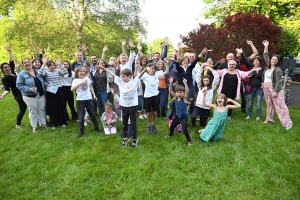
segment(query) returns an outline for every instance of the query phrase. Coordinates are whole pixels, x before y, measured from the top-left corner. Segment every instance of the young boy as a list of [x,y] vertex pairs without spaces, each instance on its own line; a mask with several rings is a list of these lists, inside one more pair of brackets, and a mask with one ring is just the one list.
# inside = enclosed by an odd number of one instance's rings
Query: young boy
[[185,87],[181,86],[177,86],[175,89],[175,94],[172,90],[171,86],[173,82],[173,78],[171,76],[169,79],[170,83],[169,90],[170,93],[175,99],[176,115],[175,115],[170,127],[170,134],[166,135],[165,138],[167,138],[173,136],[175,127],[179,124],[183,125],[182,126],[183,133],[184,133],[187,140],[187,145],[191,147],[192,143],[191,138],[187,128],[188,118],[187,106],[188,102],[188,96],[189,92],[186,79],[183,80]]
[[134,79],[132,79],[132,71],[129,69],[125,69],[120,72],[120,74],[121,78],[117,76],[102,66],[101,68],[107,72],[114,78],[114,82],[119,86],[120,94],[119,103],[122,107],[122,114],[123,132],[123,136],[122,147],[126,147],[130,139],[127,135],[128,127],[128,120],[130,116],[132,127],[132,146],[133,148],[137,147],[138,139],[137,140],[136,125],[136,108],[138,104],[138,100],[137,85],[140,83],[140,79],[147,69],[147,68],[144,69],[140,75],[139,75]]

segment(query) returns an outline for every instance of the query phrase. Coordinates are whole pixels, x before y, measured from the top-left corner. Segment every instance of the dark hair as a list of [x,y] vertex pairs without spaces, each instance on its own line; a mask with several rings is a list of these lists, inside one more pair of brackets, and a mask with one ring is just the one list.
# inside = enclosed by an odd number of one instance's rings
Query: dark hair
[[148,63],[148,58],[144,55],[140,57],[140,65],[142,65],[142,62],[141,62],[145,57],[146,59],[146,66]]
[[41,60],[36,58],[37,59],[33,59],[32,61],[32,65],[35,61],[37,61],[41,62],[39,63],[42,64]]
[[128,76],[132,76],[132,71],[129,69],[127,68],[123,70],[119,73],[122,75]]
[[72,73],[71,66],[69,61],[63,61],[64,64],[65,62],[69,64],[69,68],[67,69],[68,73],[68,77],[72,77]]
[[47,68],[48,67],[52,65],[50,64],[54,64],[55,65],[54,61],[50,60],[49,59],[46,63]]
[[1,71],[4,75],[4,70],[3,69],[4,65],[9,65],[10,67],[9,63],[5,62],[0,65],[1,69]]
[[179,60],[180,65],[181,63],[182,65],[182,62],[186,59],[188,59],[188,64],[190,61],[188,57],[189,56],[186,56],[182,58]]
[[262,64],[262,58],[259,56],[255,56],[254,58],[253,56],[252,63],[253,65],[253,61],[257,59],[259,62],[261,66]]
[[101,58],[97,63],[99,65],[100,65],[100,61],[104,62],[105,68],[109,67],[109,66],[105,60]]
[[185,92],[185,88],[183,86],[179,85],[175,87],[175,92],[180,91]]
[[[273,54],[271,58],[272,60],[272,57],[276,57],[278,60],[278,61],[275,67],[277,67],[281,68],[281,64],[280,55],[276,54],[274,54],[274,56]],[[269,69],[271,65],[271,61],[270,60],[270,64]]]
[[[149,67],[154,67],[155,71],[154,69],[154,73],[155,73],[157,69],[156,64],[157,63],[149,63],[145,66],[147,67],[151,68]],[[146,71],[147,73],[149,72],[147,71]]]
[[204,75],[202,78],[200,86],[201,90],[204,86],[205,87],[203,80],[204,79],[206,78],[209,79],[209,83],[207,87],[206,85],[208,91],[209,90],[212,88],[212,78],[208,75]]
[[161,55],[160,54],[159,52],[155,52],[154,55],[157,54]]
[[93,54],[89,57],[96,56],[94,57],[98,58],[97,55]]

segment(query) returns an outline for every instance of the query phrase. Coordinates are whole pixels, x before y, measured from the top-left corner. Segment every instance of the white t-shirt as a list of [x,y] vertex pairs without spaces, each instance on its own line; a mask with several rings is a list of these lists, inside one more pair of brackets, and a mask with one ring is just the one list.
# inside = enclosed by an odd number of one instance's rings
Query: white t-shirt
[[159,93],[158,88],[159,78],[165,75],[164,74],[164,73],[161,69],[160,71],[156,71],[153,76],[151,76],[147,73],[143,73],[145,74],[140,78],[142,79],[145,85],[145,90],[144,97],[147,98],[158,95]]
[[119,103],[121,106],[128,107],[137,106],[138,104],[138,96],[137,87],[140,82],[140,79],[137,77],[133,79],[132,79],[128,82],[124,82],[120,77],[116,76],[115,75],[114,81],[119,87],[120,94]]
[[61,75],[61,80],[62,86],[70,86],[72,85],[72,81],[75,77],[75,72],[73,71],[70,72],[72,73],[71,77],[69,77],[69,73],[62,76]]
[[267,70],[264,75],[264,82],[272,82],[272,74],[273,70],[271,71]]
[[90,100],[92,99],[92,95],[90,90],[91,80],[87,77],[85,77],[81,79],[77,78],[73,80],[72,85],[73,86],[77,85],[78,84],[84,80],[85,78],[87,81],[88,82],[81,85],[76,89],[76,93],[77,95],[76,100],[82,100],[80,101],[86,100]]

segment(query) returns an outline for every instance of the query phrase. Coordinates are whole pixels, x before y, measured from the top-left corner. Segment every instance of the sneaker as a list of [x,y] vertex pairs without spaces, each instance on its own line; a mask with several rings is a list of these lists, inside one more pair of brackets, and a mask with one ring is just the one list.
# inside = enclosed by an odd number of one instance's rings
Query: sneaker
[[44,126],[42,123],[41,126],[42,127],[46,129],[48,129],[48,127],[45,123]]
[[166,135],[165,134],[164,138],[168,138],[172,136],[168,135],[170,134]]
[[84,122],[84,126],[87,126],[87,122]]
[[145,114],[143,114],[143,116],[146,120],[147,119],[147,115]]
[[79,138],[83,136],[83,133],[79,133],[77,136],[77,138]]
[[248,116],[244,119],[252,119],[250,118],[252,117]]
[[20,125],[16,125],[15,128],[20,129],[23,127]]
[[138,139],[133,139],[132,142],[132,148],[136,148],[137,147]]
[[266,119],[263,123],[267,124],[268,123],[275,123],[275,121],[268,121]]
[[146,133],[149,134],[151,133],[151,125],[150,127],[148,124]]
[[260,119],[260,117],[256,117],[256,121],[259,121]]
[[227,120],[231,120],[231,116],[227,116]]
[[124,147],[126,147],[130,139],[131,138],[125,137],[127,138],[123,138],[122,145]]
[[139,119],[144,119],[143,116],[144,115],[139,115]]
[[36,132],[37,128],[35,126],[32,131],[34,134]]
[[156,125],[152,125],[152,131],[153,133],[157,133]]
[[52,125],[51,129],[55,129],[54,125],[53,127]]
[[190,142],[189,140],[187,143],[188,146],[191,146],[192,144],[191,140]]
[[292,125],[290,126],[284,127],[287,129],[285,130],[290,130],[292,127]]
[[62,127],[67,127],[64,125],[62,125]]

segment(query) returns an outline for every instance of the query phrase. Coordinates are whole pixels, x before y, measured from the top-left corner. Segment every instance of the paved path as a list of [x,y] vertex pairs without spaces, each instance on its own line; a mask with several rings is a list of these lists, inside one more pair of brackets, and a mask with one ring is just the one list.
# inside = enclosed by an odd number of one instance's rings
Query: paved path
[[290,84],[290,91],[289,102],[289,106],[300,106],[300,85]]

